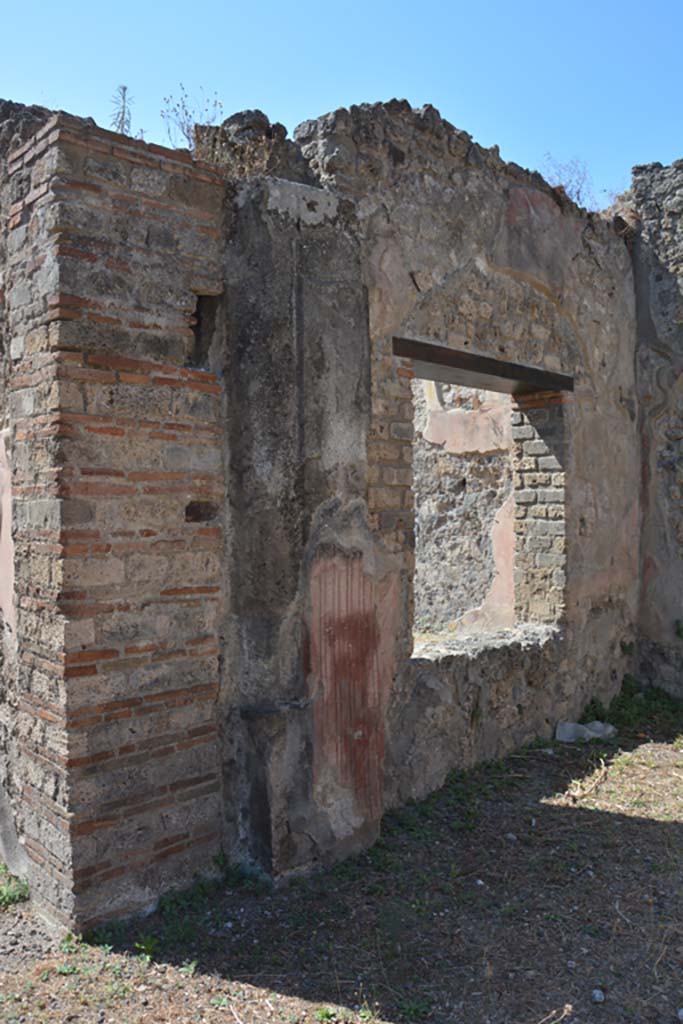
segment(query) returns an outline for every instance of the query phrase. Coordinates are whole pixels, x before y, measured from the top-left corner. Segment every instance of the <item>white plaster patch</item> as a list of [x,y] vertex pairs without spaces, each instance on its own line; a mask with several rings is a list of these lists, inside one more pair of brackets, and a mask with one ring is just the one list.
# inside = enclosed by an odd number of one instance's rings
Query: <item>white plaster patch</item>
[[278,213],[296,222],[311,226],[319,225],[334,218],[338,211],[338,200],[334,195],[321,189],[306,185],[277,179],[269,179],[266,184],[268,194],[267,209]]

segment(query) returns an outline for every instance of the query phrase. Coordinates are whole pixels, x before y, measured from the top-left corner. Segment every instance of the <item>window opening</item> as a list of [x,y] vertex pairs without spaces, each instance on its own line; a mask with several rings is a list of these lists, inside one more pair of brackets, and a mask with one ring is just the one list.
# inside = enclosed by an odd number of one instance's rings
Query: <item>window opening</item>
[[394,338],[394,353],[403,357],[403,369],[410,368],[413,412],[412,477],[415,536],[415,568],[413,576],[414,632],[418,641],[437,635],[451,639],[497,632],[525,623],[558,623],[564,614],[566,576],[565,497],[566,443],[562,392],[573,390],[573,378],[420,342]]

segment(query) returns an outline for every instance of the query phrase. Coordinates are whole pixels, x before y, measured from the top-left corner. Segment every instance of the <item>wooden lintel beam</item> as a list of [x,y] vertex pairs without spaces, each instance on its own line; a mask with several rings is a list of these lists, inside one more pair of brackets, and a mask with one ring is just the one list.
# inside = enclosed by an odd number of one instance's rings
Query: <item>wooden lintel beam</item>
[[570,376],[450,348],[446,346],[399,337],[393,337],[393,355],[412,361],[412,369],[419,378],[516,395],[548,391],[574,391],[574,378]]

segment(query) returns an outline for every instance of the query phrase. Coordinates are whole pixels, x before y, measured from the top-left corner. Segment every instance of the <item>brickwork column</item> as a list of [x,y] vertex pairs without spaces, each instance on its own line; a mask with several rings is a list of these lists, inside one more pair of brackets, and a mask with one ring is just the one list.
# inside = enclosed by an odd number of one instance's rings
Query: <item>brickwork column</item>
[[562,395],[552,392],[517,397],[512,413],[513,457],[515,509],[515,608],[517,621],[540,622],[557,622],[562,618],[565,606],[566,564],[565,485],[566,446]]
[[8,222],[8,287],[3,300],[9,341],[9,459],[12,471],[12,532],[14,544],[14,598],[17,631],[7,634],[2,699],[8,717],[0,742],[5,747],[9,772],[3,783],[9,796],[34,899],[59,921],[70,923],[73,909],[69,797],[67,703],[64,658],[66,621],[58,606],[62,586],[61,505],[59,491],[61,477],[57,327],[48,301],[59,274],[56,240],[50,229],[50,214],[54,198],[52,187],[57,166],[54,123],[42,128],[35,137],[10,155],[8,167],[14,200]]
[[372,341],[372,400],[371,423],[368,442],[368,505],[372,523],[388,549],[403,554],[406,568],[412,571],[414,560],[414,499],[412,489],[413,402],[410,382],[415,377],[408,361],[399,361],[392,355],[392,338],[381,338]]
[[105,132],[60,114],[10,159],[17,197],[9,223],[13,260],[8,300],[12,366],[10,407],[17,620],[15,669],[5,667],[5,706],[11,707],[9,788],[28,861],[31,892],[53,918],[75,928],[150,908],[165,889],[191,883],[196,872],[210,869],[221,838],[222,817],[217,736],[219,609],[222,592],[223,511],[222,390],[214,372],[191,366],[196,292],[218,295],[223,287],[217,255],[224,182],[209,170],[195,166],[190,157]]

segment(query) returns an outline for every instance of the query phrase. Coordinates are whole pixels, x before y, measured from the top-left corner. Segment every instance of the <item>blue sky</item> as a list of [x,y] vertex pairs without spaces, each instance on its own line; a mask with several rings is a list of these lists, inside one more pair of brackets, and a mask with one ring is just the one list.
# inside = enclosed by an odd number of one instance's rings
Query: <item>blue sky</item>
[[134,99],[133,130],[143,129],[149,141],[167,141],[160,113],[165,95],[178,94],[181,81],[191,96],[218,93],[227,113],[257,106],[292,130],[301,120],[353,103],[400,97],[417,106],[429,102],[483,145],[499,144],[502,157],[541,171],[548,151],[560,164],[578,157],[590,168],[597,197],[627,187],[632,164],[683,158],[683,0],[575,0],[571,3],[489,0],[406,0],[336,3],[212,0],[167,0],[163,3],[35,0],[27,7],[1,0],[4,44],[0,75],[0,96],[94,117],[102,126],[109,126],[112,95],[119,83],[127,83]]

